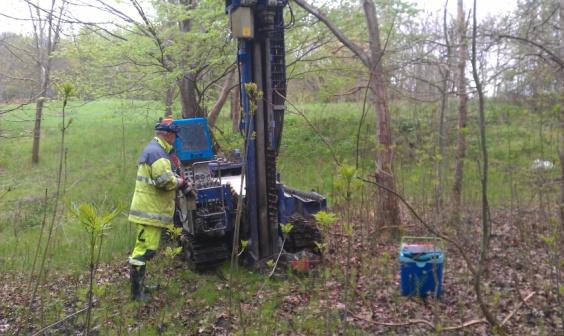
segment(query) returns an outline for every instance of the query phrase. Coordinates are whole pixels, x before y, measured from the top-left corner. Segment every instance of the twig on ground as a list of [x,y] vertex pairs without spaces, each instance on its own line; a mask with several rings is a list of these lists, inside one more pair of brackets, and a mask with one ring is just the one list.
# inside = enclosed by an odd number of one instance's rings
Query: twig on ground
[[462,323],[461,325],[450,327],[441,328],[442,331],[451,331],[463,329],[473,325],[480,324],[488,324],[488,321],[484,319],[474,319],[476,320],[472,320]]
[[[429,321],[420,319],[410,320],[403,322],[384,322],[368,320],[364,318],[358,316],[349,311],[349,315],[357,319],[377,325],[380,325],[394,327],[398,327],[414,325],[421,324],[426,326],[434,330],[438,329]],[[477,324],[489,324],[485,319],[476,319],[465,322],[460,325],[440,328],[441,331],[451,331],[463,329]]]
[[536,293],[533,291],[525,297],[513,311],[507,315],[507,317],[502,321],[500,325],[503,326],[510,320],[513,316],[526,302],[528,300]]
[[357,319],[377,325],[389,326],[393,327],[406,326],[418,324],[423,324],[427,326],[432,329],[435,329],[434,325],[431,322],[424,320],[419,319],[415,320],[409,320],[405,322],[384,322],[369,320],[356,315],[349,311],[350,316],[351,316]]
[[41,329],[32,335],[34,336],[39,335],[53,327],[58,325],[62,323],[70,318],[75,316],[87,310],[89,308],[87,307],[83,309],[69,315],[64,318],[63,319],[53,323]]

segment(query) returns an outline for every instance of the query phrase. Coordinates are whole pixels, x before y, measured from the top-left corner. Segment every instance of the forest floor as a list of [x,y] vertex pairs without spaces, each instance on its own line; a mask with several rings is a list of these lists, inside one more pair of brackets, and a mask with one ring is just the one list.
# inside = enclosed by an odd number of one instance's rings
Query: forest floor
[[[187,335],[317,335],[346,334],[405,335],[445,334],[450,335],[488,335],[496,333],[484,320],[476,301],[471,275],[459,254],[450,246],[446,246],[443,283],[444,293],[439,299],[405,298],[399,294],[400,279],[397,243],[383,243],[368,223],[356,220],[352,244],[352,252],[347,259],[348,237],[337,222],[327,237],[328,250],[322,264],[308,274],[299,274],[283,271],[270,278],[266,274],[241,268],[231,277],[228,264],[214,273],[202,274],[191,273],[179,260],[167,260],[160,255],[149,269],[148,282],[158,282],[163,288],[154,295],[150,303],[144,305],[129,301],[128,268],[125,260],[99,266],[96,276],[97,282],[94,292],[92,334]],[[511,335],[562,335],[563,329],[555,283],[555,264],[558,259],[549,235],[537,226],[527,223],[539,223],[539,218],[534,212],[520,211],[511,214],[506,210],[492,211],[493,230],[487,270],[483,282],[484,296],[490,309]],[[88,274],[67,274],[62,272],[48,274],[30,314],[28,310],[29,293],[28,288],[29,275],[10,273],[0,274],[0,334],[12,334],[21,325],[23,334],[37,334],[41,328],[59,321],[44,334],[79,334],[83,332]],[[480,234],[480,220],[468,213],[459,230],[466,238],[462,243],[471,259],[476,263]],[[345,275],[347,268],[350,281],[345,295]],[[21,316],[32,317],[24,321]]]

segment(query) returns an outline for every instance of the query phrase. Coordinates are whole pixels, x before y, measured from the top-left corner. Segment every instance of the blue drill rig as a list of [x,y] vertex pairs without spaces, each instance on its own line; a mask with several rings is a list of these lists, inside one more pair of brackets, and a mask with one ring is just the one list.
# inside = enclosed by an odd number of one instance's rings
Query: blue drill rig
[[229,15],[232,35],[237,40],[238,48],[237,58],[240,77],[242,115],[239,126],[244,138],[244,148],[242,156],[233,155],[230,160],[219,158],[213,150],[213,145],[206,119],[200,118],[174,120],[180,129],[175,147],[184,173],[191,186],[190,190],[183,193],[177,203],[176,223],[184,228],[183,243],[184,255],[192,269],[201,270],[215,267],[227,259],[240,240],[249,241],[243,260],[250,265],[255,265],[274,256],[281,248],[280,224],[292,223],[293,227],[284,249],[294,253],[304,249],[314,250],[315,242],[321,239],[319,232],[310,219],[314,213],[326,207],[326,198],[315,192],[302,192],[288,187],[279,182],[276,163],[279,152],[284,121],[286,80],[283,10],[288,0],[225,0],[226,11]]

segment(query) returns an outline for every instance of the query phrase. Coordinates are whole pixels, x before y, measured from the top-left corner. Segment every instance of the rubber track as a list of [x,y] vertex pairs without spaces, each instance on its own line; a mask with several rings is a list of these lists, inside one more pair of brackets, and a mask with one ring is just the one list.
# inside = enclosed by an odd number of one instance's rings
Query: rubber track
[[322,236],[314,220],[308,220],[299,215],[294,215],[289,218],[289,221],[293,226],[285,246],[285,250],[291,253],[295,253],[305,249],[313,252],[317,252],[317,248],[314,242],[322,242]]
[[211,239],[197,238],[190,235],[186,236],[186,241],[184,248],[192,252],[189,260],[187,260],[189,268],[194,271],[202,271],[212,269],[217,267],[229,258],[230,254],[228,245],[223,238],[215,238]]
[[[270,224],[270,227],[277,227],[278,221],[278,190],[276,182],[276,153],[273,149],[268,149],[266,155],[266,172],[267,176],[268,208],[268,220]],[[273,248],[274,249],[278,248],[275,245]],[[277,235],[277,232],[273,233]]]

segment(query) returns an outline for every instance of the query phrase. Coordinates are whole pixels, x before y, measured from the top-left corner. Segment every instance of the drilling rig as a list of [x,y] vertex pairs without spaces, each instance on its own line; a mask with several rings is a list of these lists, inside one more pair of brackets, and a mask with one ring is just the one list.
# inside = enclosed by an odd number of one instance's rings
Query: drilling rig
[[280,224],[293,223],[293,228],[283,249],[294,254],[304,249],[315,250],[315,241],[322,240],[319,231],[311,219],[313,214],[326,208],[326,198],[314,191],[304,192],[288,187],[281,183],[277,168],[284,121],[286,86],[285,48],[284,37],[285,29],[283,11],[288,4],[288,0],[225,0],[225,6],[229,19],[232,37],[237,41],[237,61],[239,72],[242,114],[240,122],[240,130],[244,140],[244,148],[240,156],[234,155],[228,160],[214,154],[212,140],[206,119],[200,118],[174,120],[180,129],[175,146],[181,163],[181,170],[191,185],[190,190],[183,193],[177,205],[176,223],[184,229],[183,245],[185,257],[192,269],[201,270],[214,267],[226,260],[241,239],[248,241],[243,260],[247,265],[256,265],[276,255],[282,249]]

